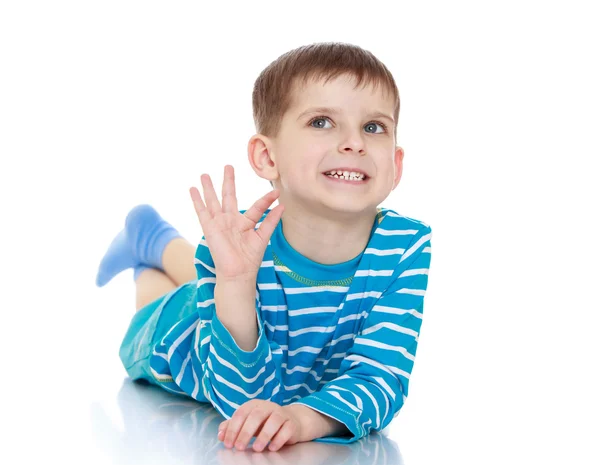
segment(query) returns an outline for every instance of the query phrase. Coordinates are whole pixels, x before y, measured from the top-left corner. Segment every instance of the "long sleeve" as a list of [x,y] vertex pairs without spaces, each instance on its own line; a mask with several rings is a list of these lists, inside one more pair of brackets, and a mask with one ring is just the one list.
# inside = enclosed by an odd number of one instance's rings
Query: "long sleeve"
[[404,250],[394,271],[389,287],[381,293],[365,319],[352,345],[341,364],[338,377],[323,385],[319,390],[295,402],[304,405],[345,424],[352,436],[328,437],[314,440],[321,442],[351,443],[367,435],[373,430],[379,431],[386,427],[399,412],[408,394],[409,378],[413,368],[422,320],[424,300],[431,257],[431,228],[427,226],[416,232],[409,247]]
[[274,401],[281,390],[281,364],[282,350],[276,343],[267,339],[260,316],[260,299],[257,291],[255,303],[259,333],[256,347],[251,351],[242,350],[217,316],[214,297],[216,279],[214,263],[203,236],[197,248],[194,261],[198,279],[194,302],[187,303],[194,306],[194,311],[187,311],[187,316],[177,322],[152,350],[152,376],[164,389],[177,394],[188,395],[201,402],[209,402],[226,418],[230,418],[238,407],[250,400],[257,399]]
[[200,320],[197,329],[196,349],[192,354],[195,367],[201,367],[202,377],[201,381],[203,394],[224,417],[230,418],[238,407],[252,399],[273,400],[279,391],[281,382],[277,367],[278,357],[274,360],[273,351],[280,354],[281,351],[274,342],[268,342],[259,313],[260,303],[257,291],[256,298],[256,315],[259,333],[256,347],[251,351],[244,351],[238,346],[233,337],[217,317],[214,296],[216,280],[214,263],[203,237],[196,251],[195,262],[198,277],[197,300],[198,316]]

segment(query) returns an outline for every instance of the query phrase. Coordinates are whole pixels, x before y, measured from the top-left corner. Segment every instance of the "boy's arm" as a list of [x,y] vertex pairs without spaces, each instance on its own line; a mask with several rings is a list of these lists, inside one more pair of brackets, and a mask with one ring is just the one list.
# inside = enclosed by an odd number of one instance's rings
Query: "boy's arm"
[[[320,390],[295,402],[330,418],[344,424],[351,436],[337,436],[339,430],[335,424],[329,424],[336,433],[328,437],[314,438],[320,442],[330,442],[347,443],[355,441],[369,434],[371,430],[379,431],[385,428],[398,413],[408,394],[409,378],[413,368],[422,318],[423,307],[431,256],[431,228],[427,226],[416,233],[411,244],[402,255],[393,275],[398,277],[379,298],[364,321],[360,331],[341,364],[337,378],[322,386]],[[315,436],[321,431],[314,431]]]
[[[273,400],[280,388],[279,375],[276,368],[281,357],[281,349],[274,343],[267,340],[258,310],[259,305],[255,282],[250,293],[248,283],[241,283],[237,289],[226,284],[217,286],[214,263],[203,237],[198,246],[195,258],[198,280],[197,304],[200,321],[197,327],[196,347],[192,354],[193,360],[192,367],[202,367],[194,373],[198,379],[202,393],[224,417],[230,418],[238,407],[252,399]],[[217,306],[224,306],[218,310]]]
[[223,326],[231,335],[238,347],[247,352],[252,351],[257,345],[259,332],[257,324],[255,303],[256,291],[256,280],[245,282],[230,282],[222,283],[217,280],[214,289],[214,300],[216,316]]

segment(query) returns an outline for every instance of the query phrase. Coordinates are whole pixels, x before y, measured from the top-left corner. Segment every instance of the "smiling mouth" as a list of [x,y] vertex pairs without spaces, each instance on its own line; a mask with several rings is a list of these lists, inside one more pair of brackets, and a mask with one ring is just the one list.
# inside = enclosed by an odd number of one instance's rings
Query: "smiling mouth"
[[325,173],[322,174],[331,181],[337,184],[358,185],[362,185],[366,184],[369,179],[367,176],[359,178],[351,177],[353,178],[337,175],[332,175]]
[[353,182],[364,182],[370,178],[364,173],[356,171],[342,170],[332,170],[322,173],[328,178],[341,180]]

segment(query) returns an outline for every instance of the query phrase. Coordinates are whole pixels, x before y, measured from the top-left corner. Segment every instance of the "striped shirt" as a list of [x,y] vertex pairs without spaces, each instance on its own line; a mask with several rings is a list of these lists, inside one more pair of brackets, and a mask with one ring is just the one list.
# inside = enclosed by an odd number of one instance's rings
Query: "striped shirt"
[[242,350],[216,315],[214,299],[215,267],[203,237],[198,246],[195,259],[197,274],[197,311],[175,324],[154,348],[150,363],[153,375],[163,388],[211,404],[228,420],[243,403],[255,399],[268,400],[280,405],[301,404],[343,423],[352,435],[314,439],[321,442],[349,443],[386,427],[398,413],[408,396],[409,379],[414,363],[421,324],[431,256],[431,228],[424,223],[401,215],[389,209],[379,208],[366,249],[353,260],[336,265],[324,265],[311,261],[293,249],[285,239],[280,221],[269,242],[257,277],[256,314],[259,331],[256,347],[251,351]]

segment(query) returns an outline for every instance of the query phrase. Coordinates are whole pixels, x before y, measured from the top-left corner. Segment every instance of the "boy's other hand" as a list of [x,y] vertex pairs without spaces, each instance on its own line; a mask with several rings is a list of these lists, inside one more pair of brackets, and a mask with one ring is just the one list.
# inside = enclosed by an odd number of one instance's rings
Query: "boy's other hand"
[[205,174],[201,175],[201,181],[206,201],[206,206],[197,188],[191,186],[190,193],[208,247],[215,264],[216,274],[218,282],[254,279],[258,273],[269,240],[283,213],[283,205],[279,205],[271,210],[257,231],[254,228],[264,213],[279,195],[278,189],[273,190],[258,200],[242,215],[238,209],[235,189],[234,168],[230,165],[226,165],[224,169],[224,177],[222,191],[222,207],[219,202],[209,175]]
[[259,452],[263,450],[270,440],[269,451],[276,451],[286,444],[295,444],[301,441],[301,422],[292,409],[288,409],[270,401],[254,399],[245,403],[235,411],[232,417],[219,425],[218,439],[222,441],[228,449],[234,446],[239,450],[245,450],[253,437],[257,438],[253,445],[254,451]]

